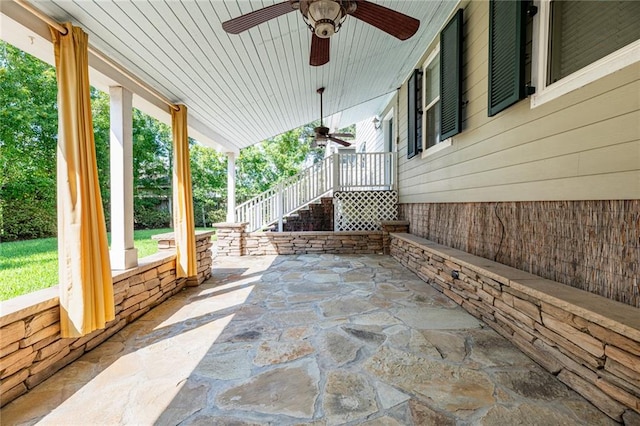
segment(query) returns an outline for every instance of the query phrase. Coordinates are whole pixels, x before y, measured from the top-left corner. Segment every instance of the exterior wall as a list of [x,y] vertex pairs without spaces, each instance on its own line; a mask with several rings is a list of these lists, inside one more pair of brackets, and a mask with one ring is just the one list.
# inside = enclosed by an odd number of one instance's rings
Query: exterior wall
[[408,234],[391,234],[391,255],[439,291],[443,293],[509,340],[535,361],[615,420],[631,425],[640,423],[640,316],[637,309],[548,280]]
[[411,233],[438,243],[493,260],[565,284],[595,293],[608,298],[640,308],[640,294],[638,290],[640,271],[640,200],[613,201],[569,201],[482,203],[434,203],[404,204],[399,206],[399,217],[409,221]]
[[488,2],[469,2],[464,11],[465,21],[464,32],[463,131],[454,137],[450,146],[424,158],[419,155],[407,160],[407,84],[402,85],[399,102],[399,190],[401,203],[572,200],[640,199],[640,83],[640,62],[632,65],[547,103],[532,109],[527,98],[493,117],[487,117],[488,55]]
[[[382,121],[378,124],[382,127],[376,129],[373,123],[373,116],[360,122],[356,123],[356,142],[355,147],[357,152],[385,152],[382,126]],[[362,144],[366,142],[366,150],[362,151]]]
[[[142,260],[138,267],[122,272],[114,272],[113,279],[116,317],[103,328],[80,338],[68,338],[64,339],[60,337],[60,309],[57,286],[0,303],[0,399],[0,406],[4,405],[30,390],[61,369],[100,344],[151,309],[178,292],[188,283],[185,279],[176,280],[175,252],[159,252]],[[210,235],[197,238],[197,246],[201,248],[198,263],[198,269],[211,267]]]
[[[637,307],[640,303],[638,275],[640,270],[638,225],[640,218],[640,118],[640,66],[638,62],[534,108],[530,99],[522,100],[493,117],[487,116],[488,76],[488,2],[463,2],[464,12],[463,131],[451,139],[452,144],[407,160],[407,83],[401,87],[398,105],[399,169],[399,218],[411,221],[411,233],[463,250]],[[425,59],[437,45],[436,39],[424,53]]]

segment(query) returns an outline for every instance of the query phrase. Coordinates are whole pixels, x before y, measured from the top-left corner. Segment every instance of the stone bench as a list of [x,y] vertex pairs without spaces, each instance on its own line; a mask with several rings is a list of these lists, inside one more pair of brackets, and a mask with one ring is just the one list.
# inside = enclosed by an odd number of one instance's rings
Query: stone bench
[[640,312],[637,308],[550,280],[406,233],[391,233],[391,255],[416,274],[509,340],[531,358],[615,420],[627,424],[640,424]]

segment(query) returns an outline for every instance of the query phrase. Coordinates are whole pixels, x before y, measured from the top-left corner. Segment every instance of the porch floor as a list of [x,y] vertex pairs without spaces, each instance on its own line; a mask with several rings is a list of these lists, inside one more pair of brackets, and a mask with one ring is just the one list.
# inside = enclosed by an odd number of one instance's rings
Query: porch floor
[[609,418],[521,353],[518,349],[386,255],[299,255],[214,258],[213,277],[198,288],[190,288],[160,305],[27,394],[1,409],[1,424],[153,424],[275,424],[366,424],[370,425],[525,424],[614,424]]

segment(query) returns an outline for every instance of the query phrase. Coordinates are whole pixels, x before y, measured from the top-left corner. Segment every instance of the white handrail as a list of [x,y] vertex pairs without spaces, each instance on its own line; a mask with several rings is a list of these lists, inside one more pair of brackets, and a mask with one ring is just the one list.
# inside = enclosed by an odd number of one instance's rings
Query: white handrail
[[241,204],[236,207],[236,222],[248,222],[247,231],[252,232],[269,226],[277,222],[282,231],[282,218],[334,191],[395,190],[395,153],[349,153],[347,154],[334,154],[304,170],[297,175],[284,180],[274,187]]

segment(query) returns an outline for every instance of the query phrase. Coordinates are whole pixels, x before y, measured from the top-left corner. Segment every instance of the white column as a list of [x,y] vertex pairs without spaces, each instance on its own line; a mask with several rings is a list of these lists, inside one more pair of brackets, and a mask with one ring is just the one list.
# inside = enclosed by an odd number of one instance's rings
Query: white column
[[235,198],[236,181],[235,166],[235,154],[231,152],[226,153],[227,157],[227,222],[231,223],[235,223],[235,211],[236,207]]
[[137,250],[134,246],[133,229],[133,190],[132,115],[132,93],[123,87],[114,86],[110,88],[110,151],[111,223],[111,246],[110,255],[112,269],[119,270],[129,269],[138,265]]

